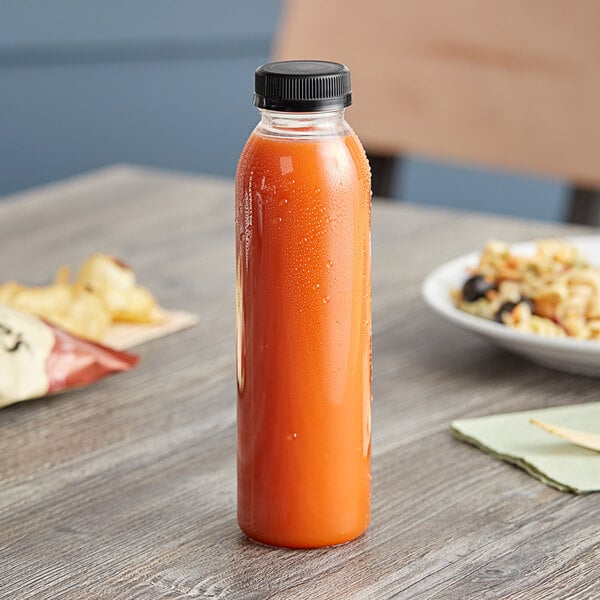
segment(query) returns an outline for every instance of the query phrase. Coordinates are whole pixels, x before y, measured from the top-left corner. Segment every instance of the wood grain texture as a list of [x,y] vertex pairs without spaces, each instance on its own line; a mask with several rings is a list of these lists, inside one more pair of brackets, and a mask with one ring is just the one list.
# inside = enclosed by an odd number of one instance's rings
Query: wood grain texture
[[595,188],[600,187],[600,38],[596,32],[600,16],[600,4],[594,0],[577,0],[567,5],[562,0],[455,0],[449,3],[432,0],[369,0],[288,0],[274,55],[280,59],[319,58],[347,63],[352,73],[354,105],[349,112],[350,121],[369,151],[382,154],[415,153],[559,177]]
[[432,316],[420,299],[419,286],[428,271],[448,258],[479,247],[489,236],[511,240],[569,232],[575,229],[375,202],[373,216],[374,338],[373,521],[368,533],[354,543],[331,549],[293,552],[256,545],[242,537],[235,520],[235,417],[233,187],[231,182],[119,166],[24,194],[0,204],[0,279],[14,278],[44,284],[57,264],[75,262],[95,251],[109,251],[127,260],[163,304],[200,313],[199,326],[140,347],[142,362],[134,371],[103,381],[89,389],[12,406],[0,411],[0,598],[172,599],[189,598],[265,599],[502,598],[592,598],[600,596],[599,496],[574,496],[550,489],[514,468],[453,439],[447,425],[454,418],[598,400],[599,380],[554,373],[494,348]]

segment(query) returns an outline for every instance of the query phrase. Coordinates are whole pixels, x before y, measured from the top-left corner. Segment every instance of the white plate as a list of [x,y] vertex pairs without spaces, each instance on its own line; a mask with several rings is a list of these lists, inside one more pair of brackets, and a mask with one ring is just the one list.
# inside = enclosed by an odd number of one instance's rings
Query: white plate
[[[432,309],[444,318],[463,328],[484,336],[489,341],[547,367],[578,374],[600,377],[600,341],[592,341],[564,338],[550,338],[531,333],[514,330],[501,324],[468,314],[456,308],[450,296],[450,289],[460,289],[467,277],[467,267],[477,266],[480,253],[474,252],[451,261],[435,269],[425,280],[422,287],[423,298]],[[576,244],[592,265],[600,265],[600,236],[580,236],[566,239]],[[532,254],[535,246],[534,242],[525,242],[512,245],[511,249],[517,254]]]

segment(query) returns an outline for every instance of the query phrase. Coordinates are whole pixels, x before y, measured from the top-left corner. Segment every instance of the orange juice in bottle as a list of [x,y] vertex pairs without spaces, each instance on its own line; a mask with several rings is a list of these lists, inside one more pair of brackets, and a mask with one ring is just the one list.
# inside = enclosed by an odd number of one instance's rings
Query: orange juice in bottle
[[311,548],[345,543],[361,535],[368,526],[370,515],[371,392],[371,334],[370,169],[360,141],[345,120],[344,111],[351,102],[349,69],[337,63],[318,61],[291,61],[266,64],[256,71],[254,103],[262,117],[246,144],[239,162],[236,178],[236,252],[237,274],[236,313],[237,327],[238,523],[249,537],[262,543],[293,548]]

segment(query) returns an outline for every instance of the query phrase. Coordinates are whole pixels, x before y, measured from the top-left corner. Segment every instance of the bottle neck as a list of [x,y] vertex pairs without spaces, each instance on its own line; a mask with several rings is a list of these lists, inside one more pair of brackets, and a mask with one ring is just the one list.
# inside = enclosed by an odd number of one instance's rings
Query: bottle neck
[[352,131],[345,119],[345,110],[341,109],[330,111],[303,113],[280,112],[263,109],[259,109],[261,120],[255,131],[263,136],[272,137],[299,138],[310,138],[331,137],[347,135]]

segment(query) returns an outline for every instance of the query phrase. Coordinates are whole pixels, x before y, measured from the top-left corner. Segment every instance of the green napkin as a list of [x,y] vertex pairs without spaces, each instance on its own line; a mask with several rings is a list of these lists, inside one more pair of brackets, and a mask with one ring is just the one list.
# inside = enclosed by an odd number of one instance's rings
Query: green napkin
[[455,420],[451,424],[452,431],[457,438],[472,444],[495,457],[517,465],[544,483],[562,491],[570,491],[579,494],[600,491],[600,453],[577,446],[548,433],[529,423],[530,417],[535,417],[550,424],[600,434],[600,402],[591,403],[473,418]]

